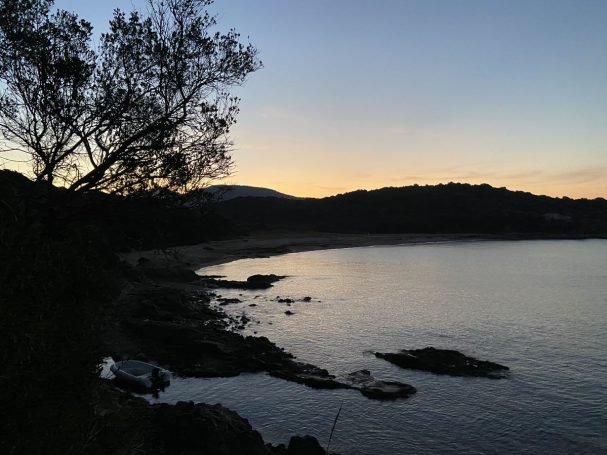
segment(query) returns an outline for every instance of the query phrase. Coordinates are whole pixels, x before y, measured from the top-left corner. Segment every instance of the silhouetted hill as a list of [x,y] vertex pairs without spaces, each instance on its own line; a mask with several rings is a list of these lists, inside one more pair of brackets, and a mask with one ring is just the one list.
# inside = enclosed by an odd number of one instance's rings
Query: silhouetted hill
[[206,240],[219,238],[232,234],[231,225],[225,220],[208,210],[213,208],[208,204],[190,208],[172,203],[174,198],[166,198],[151,195],[146,197],[126,198],[95,192],[83,194],[72,194],[60,188],[54,187],[50,195],[46,184],[36,184],[17,172],[0,169],[0,241],[6,225],[10,220],[29,219],[31,227],[43,236],[45,232],[52,232],[54,237],[70,237],[75,232],[88,231],[93,236],[106,243],[110,249],[117,250],[163,248],[173,246],[199,243]]
[[217,204],[219,212],[240,227],[250,229],[289,229],[352,233],[483,233],[507,234],[522,233],[578,235],[607,235],[607,201],[603,199],[587,200],[583,199],[555,198],[483,185],[475,185],[451,183],[432,186],[391,187],[370,191],[361,190],[321,199],[238,198]]
[[[352,233],[452,233],[561,235],[566,236],[607,236],[607,201],[603,199],[592,200],[548,197],[486,185],[450,184],[388,188],[370,191],[361,190],[321,199],[307,199],[265,196],[270,190],[260,189],[264,197],[236,197],[213,204],[203,203],[195,209],[172,204],[158,196],[130,199],[98,193],[72,195],[55,188],[53,216],[48,214],[48,191],[44,185],[37,185],[16,172],[0,171],[0,216],[8,220],[23,212],[25,201],[30,218],[37,220],[42,229],[48,228],[46,218],[61,225],[57,232],[69,232],[74,229],[92,229],[114,249],[144,249],[198,243],[208,239],[233,236],[248,230],[271,229],[300,230]],[[176,197],[188,202],[190,195]]]
[[212,185],[204,190],[214,195],[216,199],[224,201],[241,197],[271,197],[293,199],[298,199],[294,196],[285,194],[269,188],[257,187],[241,185]]

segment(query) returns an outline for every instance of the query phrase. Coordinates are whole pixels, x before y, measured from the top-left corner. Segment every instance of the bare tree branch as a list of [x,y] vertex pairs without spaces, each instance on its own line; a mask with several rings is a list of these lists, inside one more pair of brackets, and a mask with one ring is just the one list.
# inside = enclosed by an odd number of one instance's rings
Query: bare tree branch
[[230,96],[229,89],[244,82],[247,75],[262,66],[254,46],[240,43],[238,34],[233,30],[224,33],[212,32],[217,20],[204,10],[211,2],[207,0],[149,0],[146,13],[135,11],[128,14],[116,9],[108,32],[103,34],[97,51],[91,48],[91,24],[64,10],[50,14],[51,0],[0,0],[0,133],[5,144],[0,153],[18,149],[26,152],[33,164],[34,177],[39,181],[55,182],[74,191],[102,190],[127,194],[159,188],[178,190],[199,188],[206,180],[227,175],[231,169],[231,144],[228,135],[238,112],[238,98]]

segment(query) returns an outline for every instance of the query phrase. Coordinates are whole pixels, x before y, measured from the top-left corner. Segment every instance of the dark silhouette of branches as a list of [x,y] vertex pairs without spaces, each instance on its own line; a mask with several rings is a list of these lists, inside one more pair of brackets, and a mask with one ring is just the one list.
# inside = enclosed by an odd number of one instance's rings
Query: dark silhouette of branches
[[204,10],[212,0],[149,0],[146,13],[135,11],[128,14],[116,9],[107,33],[101,35],[99,49],[93,49],[91,42],[92,26],[72,13],[64,11],[50,12],[52,0],[0,0],[0,133],[3,139],[1,152],[17,152],[30,158],[35,179],[78,191],[101,190],[125,194],[155,189],[188,190],[199,188],[206,180],[228,175],[231,165],[229,132],[236,119],[239,99],[230,95],[230,89],[244,82],[247,75],[261,66],[255,47],[239,43],[239,34],[232,30],[226,33],[213,32],[217,20]]

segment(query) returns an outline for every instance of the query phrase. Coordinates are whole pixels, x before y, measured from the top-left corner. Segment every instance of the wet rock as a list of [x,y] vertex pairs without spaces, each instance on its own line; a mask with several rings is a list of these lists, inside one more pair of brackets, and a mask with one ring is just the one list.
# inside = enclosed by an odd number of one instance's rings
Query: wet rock
[[248,290],[267,289],[271,287],[273,283],[287,277],[271,274],[269,275],[253,275],[248,277],[246,281],[226,280],[208,277],[202,277],[200,284],[209,287],[229,289],[243,289]]
[[321,389],[333,389],[338,388],[363,390],[345,381],[338,380],[325,369],[296,361],[292,355],[277,346],[265,337],[247,336],[225,329],[229,326],[243,328],[251,320],[245,315],[230,319],[216,307],[210,306],[210,300],[205,293],[189,294],[174,288],[156,287],[152,289],[137,289],[123,295],[114,314],[115,319],[107,326],[116,331],[107,338],[111,356],[131,359],[140,352],[142,361],[154,361],[181,376],[204,377],[219,377],[234,376],[244,373],[267,372],[273,376]]
[[415,393],[416,389],[411,385],[395,381],[386,381],[374,379],[369,370],[360,370],[349,374],[346,378],[347,383],[348,382],[365,396],[369,398],[381,400],[394,400],[398,398],[406,398]]
[[218,298],[217,300],[219,303],[219,305],[223,306],[231,304],[240,303],[243,301],[237,298]]
[[247,277],[247,283],[253,284],[259,286],[263,286],[264,288],[271,287],[272,283],[276,282],[287,277],[285,276],[281,276],[273,274],[265,275],[258,274]]
[[327,370],[311,365],[297,362],[293,362],[287,365],[281,366],[269,370],[269,375],[279,378],[306,385],[313,388],[322,389],[327,389],[352,388],[351,386],[337,380],[335,376],[330,374]]
[[444,374],[454,376],[462,376],[485,377],[493,379],[503,378],[510,368],[493,362],[481,360],[467,356],[460,352],[453,350],[437,349],[433,347],[426,347],[426,348],[414,350],[402,350],[396,353],[375,353],[375,357],[382,358],[403,368],[419,370],[431,372],[437,374]]

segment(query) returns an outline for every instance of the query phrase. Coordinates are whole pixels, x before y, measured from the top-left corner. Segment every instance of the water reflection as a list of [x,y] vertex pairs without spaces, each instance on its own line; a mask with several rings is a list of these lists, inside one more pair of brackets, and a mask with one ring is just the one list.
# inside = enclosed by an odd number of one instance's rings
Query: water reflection
[[[204,269],[203,273],[225,275],[230,279],[243,279],[255,273],[279,273],[291,276],[267,291],[221,291],[223,297],[239,296],[244,302],[222,307],[235,315],[245,313],[254,320],[244,332],[266,336],[301,359],[340,375],[366,367],[377,377],[412,383],[419,392],[407,401],[375,402],[352,391],[318,391],[261,374],[208,380],[177,378],[158,400],[170,402],[189,400],[223,404],[237,411],[271,442],[285,442],[291,434],[311,433],[325,443],[340,402],[345,403],[331,446],[342,453],[383,454],[421,453],[607,453],[607,361],[603,353],[607,342],[604,326],[607,321],[607,241],[544,241],[540,242],[497,242],[347,249],[293,254],[264,259],[244,260]],[[493,381],[480,378],[452,378],[404,370],[372,356],[369,352],[421,347],[428,345],[454,349],[511,366],[512,374],[509,380]],[[279,303],[277,297],[298,299],[311,295],[311,302]],[[296,314],[289,316],[283,313],[288,309]]]

